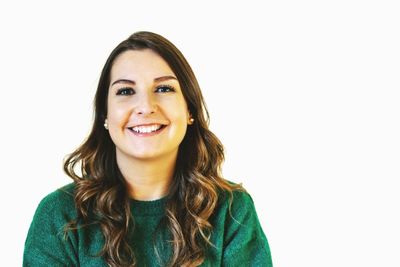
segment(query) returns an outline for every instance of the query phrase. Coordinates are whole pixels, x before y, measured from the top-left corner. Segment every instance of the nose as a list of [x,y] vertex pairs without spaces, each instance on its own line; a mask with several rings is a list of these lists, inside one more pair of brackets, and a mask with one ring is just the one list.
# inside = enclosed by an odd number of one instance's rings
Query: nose
[[138,95],[137,103],[135,106],[135,113],[141,115],[153,114],[154,113],[157,111],[157,106],[156,101],[152,98],[155,98],[150,94],[152,93],[144,93],[139,96]]

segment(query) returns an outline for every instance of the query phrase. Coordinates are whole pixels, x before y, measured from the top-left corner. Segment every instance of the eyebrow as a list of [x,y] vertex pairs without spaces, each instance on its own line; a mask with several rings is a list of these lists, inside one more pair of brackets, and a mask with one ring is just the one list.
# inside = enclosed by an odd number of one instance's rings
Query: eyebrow
[[[178,79],[174,76],[168,75],[167,76],[163,76],[155,78],[154,81],[155,82],[160,82],[172,79],[176,80]],[[110,85],[112,86],[119,83],[129,83],[134,85],[137,83],[133,80],[125,79],[119,79],[115,81]]]

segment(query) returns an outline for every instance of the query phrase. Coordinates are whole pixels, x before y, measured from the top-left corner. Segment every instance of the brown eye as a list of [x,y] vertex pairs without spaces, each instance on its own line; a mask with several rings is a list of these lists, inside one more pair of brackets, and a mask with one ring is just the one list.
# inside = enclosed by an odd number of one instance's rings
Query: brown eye
[[131,88],[122,88],[118,90],[116,94],[119,95],[131,95],[135,93],[133,89]]

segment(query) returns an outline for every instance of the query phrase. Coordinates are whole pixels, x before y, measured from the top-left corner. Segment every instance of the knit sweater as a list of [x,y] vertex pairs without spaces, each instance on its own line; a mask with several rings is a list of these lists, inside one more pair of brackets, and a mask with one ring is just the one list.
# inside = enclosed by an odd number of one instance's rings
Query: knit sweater
[[[45,196],[37,208],[30,226],[26,240],[23,258],[23,266],[107,266],[103,258],[95,256],[103,246],[104,239],[98,224],[83,227],[75,231],[69,231],[66,238],[63,238],[63,228],[66,223],[76,218],[77,214],[73,197],[75,185],[71,183]],[[215,246],[206,248],[206,258],[201,266],[260,266],[272,267],[271,255],[267,240],[258,219],[253,201],[249,194],[241,191],[235,191],[230,214],[229,209],[229,201],[227,197],[220,197],[218,204],[210,220],[213,227],[210,240]],[[172,249],[169,245],[170,236],[167,229],[155,230],[165,214],[166,197],[152,201],[141,201],[130,199],[131,211],[134,217],[135,227],[128,239],[136,258],[137,266],[144,266],[149,267],[164,266],[158,262],[154,248],[154,240],[159,248],[159,253],[165,265],[172,253]],[[158,235],[153,239],[155,231]]]

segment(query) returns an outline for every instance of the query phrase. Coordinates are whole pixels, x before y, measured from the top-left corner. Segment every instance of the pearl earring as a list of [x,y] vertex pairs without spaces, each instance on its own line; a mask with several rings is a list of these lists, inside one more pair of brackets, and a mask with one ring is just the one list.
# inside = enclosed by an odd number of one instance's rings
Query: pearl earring
[[188,124],[193,124],[194,120],[194,118],[190,118],[189,121],[190,123]]
[[108,129],[108,126],[107,121],[106,119],[104,125],[105,129],[109,130]]

